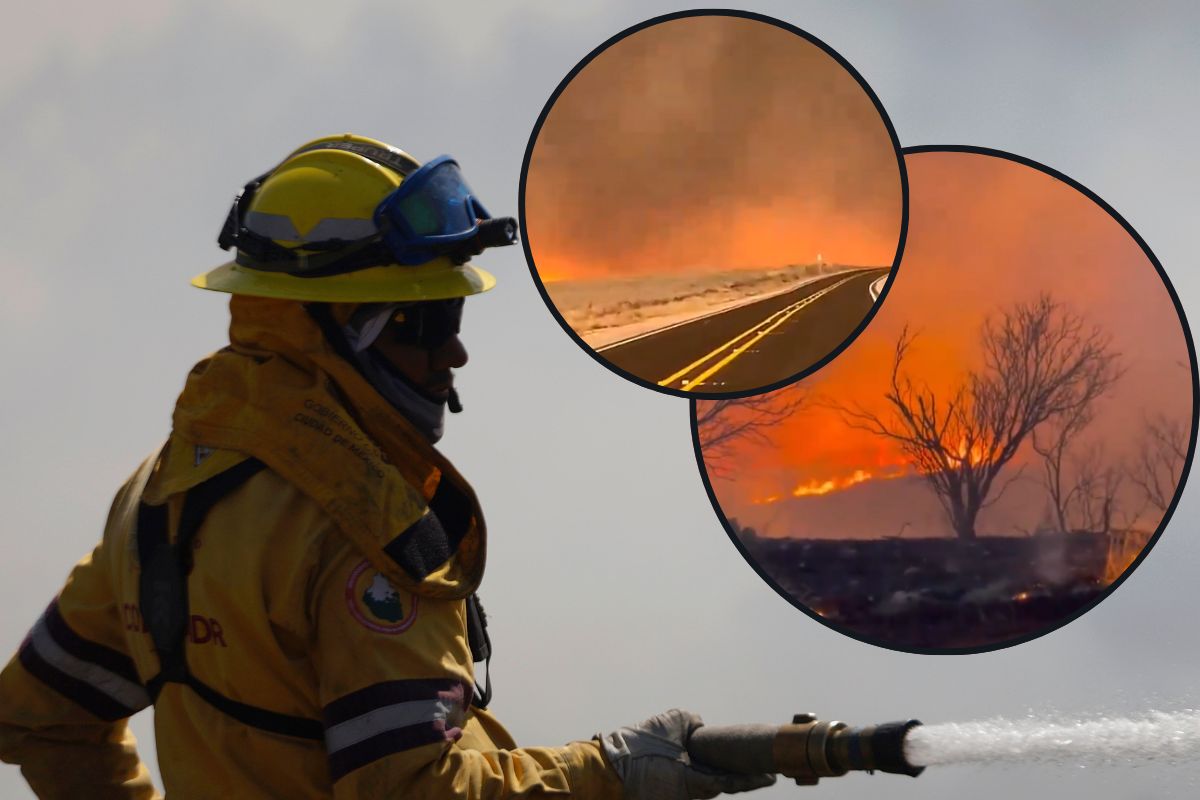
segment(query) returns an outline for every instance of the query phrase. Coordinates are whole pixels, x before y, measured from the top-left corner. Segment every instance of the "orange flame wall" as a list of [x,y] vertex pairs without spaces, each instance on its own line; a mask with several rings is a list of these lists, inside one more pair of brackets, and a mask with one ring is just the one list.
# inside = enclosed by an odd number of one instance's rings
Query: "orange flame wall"
[[533,149],[526,187],[526,232],[541,278],[548,280],[777,266],[823,261],[850,264],[892,264],[898,242],[902,199],[897,157],[885,124],[866,92],[836,60],[806,39],[769,24],[739,18],[714,16],[678,19],[639,31],[602,52],[570,82],[550,110]]
[[[910,226],[904,257],[892,288],[869,328],[833,362],[795,388],[809,398],[805,406],[769,433],[770,444],[741,443],[729,459],[739,463],[734,479],[713,481],[727,515],[753,520],[764,499],[792,497],[799,486],[812,502],[824,502],[843,489],[868,483],[889,464],[891,476],[905,461],[893,443],[847,425],[829,402],[854,402],[883,413],[895,341],[906,324],[919,334],[906,362],[908,374],[942,391],[957,384],[966,370],[979,366],[978,332],[988,314],[1046,292],[1108,331],[1126,372],[1115,388],[1099,405],[1087,437],[1103,444],[1110,459],[1135,455],[1143,434],[1139,421],[1157,413],[1187,422],[1192,404],[1185,339],[1173,304],[1153,265],[1123,228],[1099,206],[1060,180],[1011,161],[977,154],[921,153],[907,157],[911,191]],[[1044,500],[1031,493],[1031,513],[1040,513]],[[891,532],[896,524],[880,514],[879,530]],[[1036,492],[1037,473],[1032,472],[1026,491]],[[926,491],[919,482],[905,482],[914,491]],[[1004,520],[991,520],[993,527],[1004,527]]]

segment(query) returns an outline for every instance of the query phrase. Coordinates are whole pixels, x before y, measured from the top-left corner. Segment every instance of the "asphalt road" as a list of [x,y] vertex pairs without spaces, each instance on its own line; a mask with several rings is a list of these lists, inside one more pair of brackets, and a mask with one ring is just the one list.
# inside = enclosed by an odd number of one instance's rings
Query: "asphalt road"
[[826,276],[784,293],[597,349],[611,364],[663,387],[703,393],[753,390],[792,376],[808,368],[834,350],[859,325],[874,303],[869,286],[889,271],[885,267]]

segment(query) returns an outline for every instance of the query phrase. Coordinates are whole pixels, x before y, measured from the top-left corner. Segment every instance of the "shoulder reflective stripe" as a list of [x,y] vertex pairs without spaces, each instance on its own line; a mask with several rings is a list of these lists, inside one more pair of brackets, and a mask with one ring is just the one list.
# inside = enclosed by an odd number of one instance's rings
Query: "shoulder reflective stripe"
[[433,743],[455,741],[460,737],[468,695],[467,685],[454,679],[420,679],[380,683],[338,699],[326,707],[323,714],[326,726],[325,737],[331,776],[334,782],[351,771],[385,756]]
[[[79,637],[62,623],[62,628],[55,624],[56,637],[46,619],[58,610],[52,605],[30,632],[20,654],[21,661],[29,671],[49,686],[103,719],[117,719],[128,716],[150,705],[150,698],[143,686],[110,668],[112,663],[105,665],[88,659],[87,654],[90,648],[108,649]],[[124,658],[112,651],[119,658]]]

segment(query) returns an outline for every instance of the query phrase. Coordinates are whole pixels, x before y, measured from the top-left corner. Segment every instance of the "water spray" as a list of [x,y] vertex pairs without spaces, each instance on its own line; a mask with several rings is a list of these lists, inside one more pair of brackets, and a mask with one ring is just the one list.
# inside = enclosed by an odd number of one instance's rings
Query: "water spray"
[[794,779],[799,785],[816,785],[820,778],[841,776],[851,771],[884,772],[917,777],[925,767],[912,764],[906,754],[905,743],[910,731],[922,724],[917,719],[855,728],[838,721],[820,721],[814,714],[797,714],[790,725],[761,724],[700,727],[688,741],[688,753],[696,762],[731,772],[780,774]]
[[1031,715],[1023,719],[996,718],[972,722],[923,725],[916,719],[855,728],[837,721],[819,721],[814,714],[797,714],[790,725],[703,726],[689,740],[688,751],[694,762],[732,772],[778,774],[795,779],[799,785],[815,785],[821,778],[841,776],[851,771],[882,772],[918,777],[927,766],[1004,764],[1009,763],[1084,766],[1135,766],[1149,763],[1176,764],[1200,761],[1200,711],[1189,709],[1177,712],[1153,711],[1131,717],[1099,717],[1087,719],[1047,719]]
[[1153,711],[1132,717],[1099,717],[1087,719],[1045,719],[1031,715],[1023,719],[994,718],[980,721],[931,725],[915,730],[905,743],[906,757],[913,763],[924,765],[989,764],[1011,763],[1085,766],[1135,766],[1149,763],[1178,764],[1200,760],[1200,711],[1190,709],[1177,712]]

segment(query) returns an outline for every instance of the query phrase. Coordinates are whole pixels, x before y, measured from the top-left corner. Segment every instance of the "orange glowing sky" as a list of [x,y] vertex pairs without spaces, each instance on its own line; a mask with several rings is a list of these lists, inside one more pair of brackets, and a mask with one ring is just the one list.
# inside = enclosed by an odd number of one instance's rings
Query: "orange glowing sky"
[[808,40],[769,24],[741,18],[710,16],[678,19],[639,31],[602,52],[569,83],[548,114],[533,150],[526,185],[526,233],[541,279],[617,277],[810,263],[817,261],[861,265],[891,265],[899,238],[902,198],[898,160],[885,124],[866,92],[836,60]]
[[[1047,293],[1108,331],[1127,371],[1101,405],[1087,437],[1102,443],[1114,459],[1135,454],[1145,416],[1162,413],[1173,419],[1189,421],[1192,401],[1184,335],[1166,288],[1134,240],[1104,210],[1063,182],[1012,161],[977,154],[921,153],[906,158],[910,184],[910,224],[904,256],[890,292],[869,328],[838,359],[795,387],[809,396],[856,402],[881,413],[896,339],[906,324],[921,332],[906,362],[908,373],[935,388],[952,386],[966,370],[978,365],[978,331],[988,312]],[[794,518],[779,522],[779,511],[764,512],[772,498],[807,496],[812,503],[828,502],[847,488],[912,473],[891,444],[868,433],[847,427],[835,410],[810,401],[770,433],[770,444],[742,443],[733,458],[740,466],[725,479],[714,478],[714,487],[726,515],[752,521],[776,520],[774,535],[821,535]],[[932,495],[916,481],[889,481],[889,503],[904,505],[911,498],[927,505]],[[879,535],[894,533],[895,509],[882,509],[878,517]],[[991,518],[993,530],[1017,522]],[[1016,460],[1030,460],[1028,451]]]

